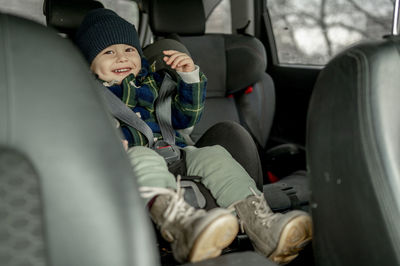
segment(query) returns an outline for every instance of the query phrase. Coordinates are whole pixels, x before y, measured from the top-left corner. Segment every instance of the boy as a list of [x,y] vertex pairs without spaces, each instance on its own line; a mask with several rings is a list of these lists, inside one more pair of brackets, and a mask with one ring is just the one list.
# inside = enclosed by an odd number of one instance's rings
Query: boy
[[[293,259],[304,244],[311,240],[311,220],[308,214],[300,211],[294,211],[284,214],[274,214],[268,206],[261,192],[257,190],[255,183],[247,173],[231,156],[226,150],[219,145],[201,148],[187,146],[183,138],[176,132],[176,144],[182,147],[186,155],[187,174],[193,176],[202,176],[201,181],[210,191],[220,207],[226,208],[234,208],[239,218],[242,228],[248,235],[257,251],[279,263],[286,263]],[[183,200],[182,192],[173,175],[169,172],[165,160],[153,150],[146,148],[146,138],[139,132],[121,122],[121,127],[129,143],[128,154],[143,197],[147,199],[151,217],[160,229],[161,234],[171,245],[175,259],[180,262],[201,260],[218,256],[221,252],[234,238],[238,230],[237,220],[227,209],[217,208],[208,212],[194,209]],[[77,32],[76,43],[88,61],[91,69],[106,86],[151,127],[155,137],[161,138],[160,130],[154,111],[154,106],[162,79],[148,64],[142,53],[137,33],[133,25],[121,18],[111,10],[97,9],[88,13]],[[186,128],[195,125],[200,119],[204,105],[205,96],[206,78],[188,55],[174,50],[164,51],[164,62],[178,73],[177,94],[172,96],[171,118],[174,129]]]

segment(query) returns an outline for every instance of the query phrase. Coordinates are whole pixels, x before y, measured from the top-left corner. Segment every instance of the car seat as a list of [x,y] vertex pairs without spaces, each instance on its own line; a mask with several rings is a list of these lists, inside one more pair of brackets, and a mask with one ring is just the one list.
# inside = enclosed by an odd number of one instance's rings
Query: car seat
[[[159,257],[156,251],[154,237],[128,161],[119,139],[118,133],[87,68],[86,62],[69,40],[61,38],[55,31],[33,22],[9,15],[0,14],[0,33],[2,37],[0,57],[0,76],[3,81],[0,86],[0,266],[23,265],[84,265],[88,266],[117,265],[159,265]],[[240,261],[257,265],[276,265],[267,259],[253,252],[241,252],[226,255],[210,260],[186,265],[203,266],[222,265],[242,265]]]
[[206,75],[208,80],[205,111],[201,120],[190,135],[195,142],[203,135],[205,131],[217,123],[226,120],[238,122],[247,129],[261,148],[265,148],[273,118],[275,103],[274,85],[270,76],[265,72],[267,63],[265,50],[263,44],[257,39],[251,36],[235,34],[205,34],[205,15],[202,0],[187,1],[181,0],[164,1],[160,0],[150,0],[145,3],[148,8],[150,26],[153,33],[156,37],[164,37],[173,38],[181,42],[186,46],[195,62]]
[[312,200],[311,204],[314,223],[314,254],[318,265],[400,265],[400,144],[400,107],[398,103],[400,96],[400,78],[399,74],[400,64],[400,37],[392,36],[384,40],[359,44],[342,52],[329,62],[319,75],[312,96],[308,116],[306,151],[308,166],[311,179]]
[[55,31],[30,21],[9,15],[0,14],[0,76],[2,81],[0,85],[0,256],[0,266],[21,265],[99,265],[159,265],[154,236],[127,159],[111,120],[94,86],[93,79],[87,70],[86,63],[72,44],[58,36]]
[[[195,62],[208,78],[207,93],[204,114],[199,124],[195,126],[191,136],[197,145],[206,145],[211,142],[208,137],[205,142],[201,137],[206,131],[222,121],[228,121],[240,123],[250,133],[257,145],[261,159],[264,184],[263,188],[265,197],[273,210],[278,211],[284,211],[290,209],[307,209],[309,198],[308,180],[302,168],[296,169],[298,162],[290,166],[286,164],[293,162],[293,156],[299,154],[298,147],[288,144],[281,145],[267,151],[265,150],[275,108],[275,90],[272,78],[265,72],[267,63],[265,49],[263,45],[256,37],[240,34],[205,34],[205,23],[206,19],[202,0],[195,0],[191,1],[177,0],[164,1],[160,0],[147,0],[144,5],[149,13],[149,21],[152,32],[158,39],[167,38],[172,38],[183,43],[189,51]],[[275,184],[269,184],[268,169],[284,168],[285,175],[278,176],[283,179]],[[226,132],[217,131],[220,137],[211,143],[230,142],[230,133],[228,127]],[[247,148],[239,146],[239,148],[229,150],[232,154],[241,152]],[[287,168],[294,169],[287,172]],[[257,165],[252,167],[257,170]]]

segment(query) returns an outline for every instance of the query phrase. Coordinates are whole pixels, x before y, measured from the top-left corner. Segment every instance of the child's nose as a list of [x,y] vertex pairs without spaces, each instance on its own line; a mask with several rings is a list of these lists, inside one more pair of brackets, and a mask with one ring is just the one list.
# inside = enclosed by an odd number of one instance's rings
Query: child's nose
[[124,53],[118,53],[117,55],[117,59],[119,62],[124,61],[128,60],[127,59],[127,58]]

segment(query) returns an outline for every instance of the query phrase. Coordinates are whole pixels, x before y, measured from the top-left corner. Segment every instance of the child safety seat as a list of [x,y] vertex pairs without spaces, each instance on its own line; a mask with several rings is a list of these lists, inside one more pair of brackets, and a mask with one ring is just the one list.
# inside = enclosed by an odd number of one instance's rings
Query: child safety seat
[[194,61],[206,75],[208,79],[205,112],[200,122],[190,135],[194,142],[198,141],[205,131],[217,123],[228,120],[237,122],[246,128],[260,147],[265,148],[273,118],[275,106],[275,97],[273,81],[269,75],[265,72],[267,64],[265,49],[262,43],[255,37],[239,34],[205,34],[205,25],[206,19],[202,0],[187,1],[179,0],[164,1],[160,0],[147,0],[145,5],[148,9],[150,26],[154,35],[159,38],[173,38],[183,43],[190,53]]
[[[219,138],[215,136],[205,139],[201,136],[207,135],[208,130],[222,121],[229,121],[241,124],[249,132],[257,146],[264,170],[273,166],[277,167],[286,165],[280,164],[269,165],[270,160],[263,160],[267,158],[273,158],[275,163],[277,158],[296,153],[298,149],[289,145],[277,147],[267,153],[265,148],[273,118],[275,106],[275,90],[272,78],[265,72],[267,64],[266,52],[262,43],[255,37],[243,34],[205,34],[206,15],[203,0],[197,0],[187,1],[183,0],[146,0],[144,5],[148,12],[150,28],[155,36],[160,40],[164,38],[173,38],[184,44],[193,58],[195,62],[206,75],[208,79],[207,91],[204,114],[199,124],[195,126],[190,135],[196,146],[225,143],[225,147],[233,155],[239,153],[234,159],[240,161],[240,152],[252,151],[252,147],[240,146],[232,147],[231,133],[228,126],[225,131],[218,130]],[[278,211],[299,208],[308,205],[309,194],[307,178],[303,170],[288,176],[276,183],[264,185],[263,189],[265,197],[273,210]],[[262,173],[262,169],[258,169],[256,164],[246,169],[252,177],[262,183],[268,176],[267,172]],[[260,177],[255,177],[257,170]]]

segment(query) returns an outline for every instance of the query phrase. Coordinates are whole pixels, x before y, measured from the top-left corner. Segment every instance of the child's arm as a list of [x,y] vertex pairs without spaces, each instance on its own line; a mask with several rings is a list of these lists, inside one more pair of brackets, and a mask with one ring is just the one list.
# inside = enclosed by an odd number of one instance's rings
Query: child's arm
[[172,50],[168,50],[163,52],[165,55],[164,60],[166,64],[171,66],[171,68],[177,70],[178,76],[179,74],[177,93],[172,100],[172,124],[175,129],[181,129],[193,126],[200,120],[204,107],[207,80],[204,74],[199,71],[199,67],[195,65],[192,59],[186,54]]

